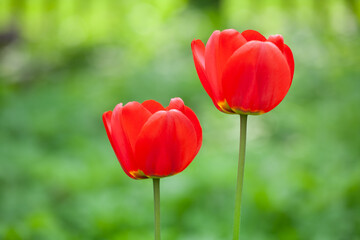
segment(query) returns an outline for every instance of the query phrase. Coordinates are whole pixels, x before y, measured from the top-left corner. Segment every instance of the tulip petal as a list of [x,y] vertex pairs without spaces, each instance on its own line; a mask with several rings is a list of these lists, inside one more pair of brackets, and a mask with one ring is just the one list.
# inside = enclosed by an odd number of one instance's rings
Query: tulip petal
[[137,102],[129,102],[123,107],[122,111],[122,115],[121,119],[123,128],[131,146],[134,153],[135,148],[135,144],[139,134],[142,128],[145,123],[149,118],[151,115],[150,111],[141,104]]
[[191,44],[191,46],[193,54],[194,60],[198,65],[204,69],[205,69],[205,47],[204,43],[200,40],[198,39],[194,39]]
[[147,100],[142,103],[142,105],[149,111],[153,114],[154,113],[161,110],[164,110],[164,108],[159,102],[152,100]]
[[[245,38],[237,31],[233,29],[229,29],[225,30],[220,33],[219,42],[218,62],[218,66],[220,73],[221,75],[222,74],[227,62],[233,53],[239,48],[247,42]],[[222,79],[220,74],[219,79]]]
[[241,33],[244,38],[248,41],[256,40],[259,41],[266,41],[266,39],[263,35],[258,32],[254,30],[246,30]]
[[165,110],[176,109],[180,111],[186,116],[188,117],[191,122],[192,122],[196,132],[197,138],[197,144],[198,148],[195,154],[195,156],[198,152],[201,146],[202,142],[202,129],[199,121],[196,115],[190,108],[186,106],[181,98],[172,98],[169,105]]
[[137,171],[137,168],[134,163],[133,158],[133,154],[129,143],[123,129],[121,122],[121,116],[123,107],[122,104],[118,104],[115,108],[111,114],[111,111],[104,113],[103,118],[104,124],[111,144],[121,166],[126,174],[130,177],[136,179],[136,177],[131,174],[130,175],[130,171]]
[[197,148],[197,139],[196,132],[192,123],[184,114],[177,110],[173,109],[169,111],[160,111],[151,116],[142,129],[138,140],[135,149],[136,162],[145,175],[152,177],[163,177],[173,175],[182,171],[193,159],[195,155],[194,154]]
[[185,106],[184,110],[183,112],[185,116],[189,118],[189,119],[192,123],[195,129],[197,137],[197,148],[195,154],[196,155],[200,149],[202,144],[202,129],[199,121],[196,115],[189,107]]
[[277,35],[273,35],[269,36],[268,41],[274,43],[280,50],[282,53],[284,50],[284,40],[282,36],[283,35],[278,34]]
[[292,52],[290,48],[285,44],[284,45],[284,55],[286,58],[287,62],[288,62],[291,73],[291,78],[293,78],[294,72],[294,60]]
[[220,30],[219,32],[218,30],[213,32],[213,33],[210,37],[206,45],[205,52],[205,68],[207,79],[213,94],[213,99],[217,102],[221,100],[221,87],[219,81],[221,75],[218,65],[219,67],[219,46]]
[[214,95],[212,87],[209,82],[208,78],[206,77],[205,66],[205,56],[204,58],[205,52],[205,47],[204,43],[200,40],[193,40],[191,44],[191,45],[195,67],[201,83],[203,86],[205,90],[212,100],[215,106],[218,107],[214,98]]
[[228,60],[235,51],[240,47],[246,43],[246,40],[240,33],[233,29],[229,29],[221,32],[220,31],[216,31],[212,34],[207,43],[205,50],[205,68],[207,77],[214,94],[215,94],[214,99],[216,103],[220,102],[224,100],[222,92],[221,77]]
[[291,83],[290,69],[286,59],[274,44],[267,42],[252,41],[247,43],[235,52],[230,59],[224,72],[222,80],[225,98],[230,106],[236,113],[260,114],[271,110],[280,103],[287,93]]
[[112,145],[111,134],[111,121],[112,111],[108,111],[106,112],[102,115],[103,122],[107,133],[107,135]]
[[166,107],[166,110],[175,109],[176,109],[182,112],[184,111],[184,107],[185,107],[183,100],[181,98],[177,97],[178,98],[173,98],[171,99],[168,107]]

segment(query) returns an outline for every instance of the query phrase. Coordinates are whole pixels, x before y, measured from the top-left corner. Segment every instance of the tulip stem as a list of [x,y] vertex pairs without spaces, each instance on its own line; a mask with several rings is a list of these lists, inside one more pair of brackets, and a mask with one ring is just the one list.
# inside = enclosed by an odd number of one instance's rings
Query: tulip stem
[[244,171],[245,159],[246,137],[247,119],[247,115],[241,114],[240,115],[240,134],[239,153],[238,172],[237,176],[236,197],[235,201],[234,220],[233,236],[233,240],[239,240],[240,232],[240,227],[241,205],[242,193],[243,185]]
[[154,208],[155,226],[155,240],[160,240],[160,179],[156,178],[153,178],[153,182],[154,198]]

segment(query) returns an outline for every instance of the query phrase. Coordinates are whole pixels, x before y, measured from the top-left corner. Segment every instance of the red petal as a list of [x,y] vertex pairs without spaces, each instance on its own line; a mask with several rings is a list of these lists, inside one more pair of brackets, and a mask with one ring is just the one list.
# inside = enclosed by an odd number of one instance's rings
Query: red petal
[[282,53],[284,50],[284,40],[282,36],[283,35],[278,34],[277,35],[273,35],[269,36],[268,41],[274,43],[280,50]]
[[164,110],[164,108],[159,102],[152,100],[147,100],[142,103],[142,105],[149,111],[153,114],[154,113],[161,110]]
[[198,148],[195,154],[196,155],[200,148],[202,143],[202,129],[199,121],[196,115],[189,107],[185,106],[183,100],[180,98],[172,98],[169,105],[166,109],[168,110],[172,109],[176,109],[180,111],[187,116],[192,123],[196,131],[197,137],[197,144]]
[[218,30],[213,32],[213,33],[210,37],[206,45],[205,52],[205,68],[207,79],[213,94],[212,98],[215,103],[221,100],[222,100],[221,94],[222,90],[221,91],[220,81],[221,73],[219,67],[219,46],[220,30],[219,32]]
[[121,116],[123,107],[122,104],[118,104],[115,108],[112,114],[108,112],[103,115],[103,119],[107,132],[110,142],[117,157],[119,162],[121,165],[125,173],[130,177],[135,179],[135,177],[129,173],[138,169],[137,168],[133,160],[133,154],[129,143],[126,137],[122,127],[120,118]]
[[172,98],[170,102],[168,107],[166,107],[166,110],[175,109],[176,109],[182,112],[184,111],[184,105],[185,107],[183,100],[181,98],[177,97],[178,98]]
[[196,132],[192,123],[184,114],[177,110],[172,110],[168,111],[160,111],[151,116],[144,126],[137,141],[135,150],[136,160],[139,167],[147,176],[154,177],[163,177],[173,175],[180,172],[193,160],[197,145],[197,139]]
[[288,62],[291,73],[291,78],[293,78],[294,72],[294,60],[292,52],[290,48],[285,44],[284,45],[284,55],[286,58],[287,62]]
[[229,59],[234,52],[239,48],[246,43],[246,40],[240,33],[233,29],[228,29],[221,32],[215,31],[211,36],[206,46],[205,53],[205,67],[208,79],[212,89],[215,94],[214,98],[216,102],[220,102],[224,100],[223,96],[222,91],[221,79],[223,71]]
[[230,107],[235,111],[247,112],[257,114],[269,111],[280,103],[287,93],[291,83],[291,79],[290,70],[285,58],[274,44],[268,42],[250,41],[234,53],[229,62],[223,74],[223,81],[224,95]]
[[237,31],[233,29],[229,29],[225,30],[220,33],[219,42],[219,60],[218,58],[219,63],[220,73],[222,74],[223,71],[228,60],[235,51],[247,42],[245,38]]
[[108,111],[106,112],[102,115],[103,122],[107,133],[107,135],[111,143],[111,121],[112,111]]
[[151,114],[143,105],[137,102],[129,102],[123,107],[122,111],[122,115],[121,119],[123,128],[131,146],[134,153],[135,148],[135,144],[139,134],[142,128],[145,123],[149,118]]
[[195,154],[196,155],[200,149],[202,144],[202,129],[199,121],[196,115],[189,107],[185,106],[183,114],[184,112],[185,116],[187,116],[192,123],[195,129],[197,137],[197,148]]
[[206,76],[205,69],[205,57],[204,59],[205,51],[205,47],[202,41],[200,40],[193,40],[191,44],[192,52],[196,70],[199,77],[200,81],[204,88],[207,93],[213,101],[215,105],[213,90]]
[[246,30],[241,33],[244,38],[248,41],[256,40],[261,41],[266,41],[266,39],[263,35],[258,32],[254,30]]
[[202,131],[200,123],[196,115],[189,107],[185,106],[183,100],[180,98],[172,98],[169,105],[166,109],[168,110],[172,109],[176,109],[180,111],[188,117],[191,122],[192,122],[197,134],[197,142],[198,148],[195,154],[196,155],[199,150],[201,146],[202,140]]

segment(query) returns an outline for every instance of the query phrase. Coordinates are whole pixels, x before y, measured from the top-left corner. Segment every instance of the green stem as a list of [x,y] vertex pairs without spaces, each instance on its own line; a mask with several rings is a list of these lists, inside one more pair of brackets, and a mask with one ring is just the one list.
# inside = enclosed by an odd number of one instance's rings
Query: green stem
[[155,240],[160,240],[160,179],[153,178],[154,199],[154,207],[155,225]]
[[240,232],[240,225],[241,207],[241,203],[243,184],[244,171],[245,159],[246,137],[247,119],[247,115],[240,114],[240,137],[239,152],[238,173],[237,178],[236,197],[235,201],[234,220],[233,236],[233,240],[239,240]]

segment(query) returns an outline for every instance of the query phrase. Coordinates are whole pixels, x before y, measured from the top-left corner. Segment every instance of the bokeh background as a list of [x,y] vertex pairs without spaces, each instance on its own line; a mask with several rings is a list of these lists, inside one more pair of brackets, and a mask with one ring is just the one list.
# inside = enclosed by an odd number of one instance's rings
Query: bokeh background
[[195,37],[205,42],[215,29],[234,28],[238,30],[255,29],[266,35],[280,33],[293,51],[295,59],[295,74],[292,86],[285,100],[273,111],[264,115],[249,117],[247,153],[241,233],[244,239],[261,240],[360,240],[360,17],[360,1],[354,0],[222,0],[134,0],[0,0],[0,239],[10,240],[17,239],[103,239],[116,240],[153,239],[153,211],[152,184],[150,180],[134,181],[124,174],[109,144],[101,118],[102,113],[113,108],[117,103],[155,99],[166,105],[172,97],[180,97],[196,112],[203,127],[204,142],[200,152],[192,164],[182,174],[161,180],[162,201],[162,235],[165,240],[215,240],[231,238],[233,215],[239,131],[239,117],[218,112],[203,89],[194,69],[190,44]]

